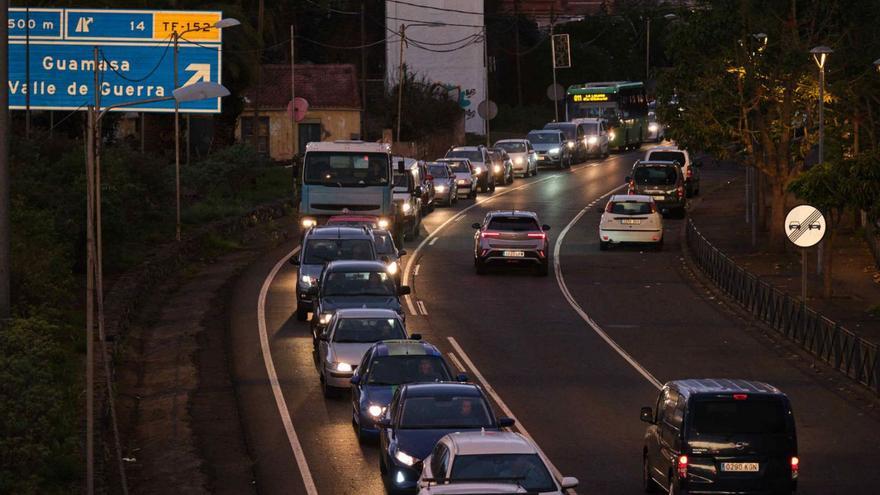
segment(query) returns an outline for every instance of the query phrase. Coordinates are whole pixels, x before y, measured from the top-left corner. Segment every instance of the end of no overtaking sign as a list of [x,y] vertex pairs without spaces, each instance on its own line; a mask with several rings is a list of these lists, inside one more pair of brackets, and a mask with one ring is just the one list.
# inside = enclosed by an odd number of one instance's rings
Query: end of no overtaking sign
[[797,246],[803,248],[807,248],[813,246],[821,241],[825,234],[826,228],[826,221],[820,210],[810,205],[799,205],[790,210],[785,219],[784,226],[784,231],[789,240]]

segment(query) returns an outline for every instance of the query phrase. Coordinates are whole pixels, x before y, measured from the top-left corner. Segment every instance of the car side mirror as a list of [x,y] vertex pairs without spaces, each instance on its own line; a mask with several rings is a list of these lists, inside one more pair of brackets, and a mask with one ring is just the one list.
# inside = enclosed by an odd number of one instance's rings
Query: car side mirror
[[378,421],[377,420],[377,425],[381,428],[391,428],[391,420],[387,418],[383,418]]
[[290,258],[289,262],[291,265],[298,266],[300,265],[300,261],[298,257],[295,256]]
[[403,249],[402,249],[397,252],[398,257],[400,257],[405,256],[407,253],[407,251]]
[[562,489],[571,489],[577,487],[579,483],[578,479],[574,477],[564,477],[561,481],[561,485]]
[[422,335],[419,333],[413,333],[410,335],[410,339],[413,340],[422,340]]
[[502,417],[497,419],[497,426],[500,428],[509,428],[514,426],[516,421],[512,418],[506,417]]
[[403,285],[399,287],[398,291],[398,295],[402,296],[411,294],[411,288],[408,286]]
[[351,377],[350,382],[353,385],[357,385],[359,384],[361,380],[360,375],[356,374]]
[[551,228],[551,226],[546,224],[542,225],[542,230],[545,231],[549,231]]
[[481,228],[481,224],[479,223],[473,223],[472,226],[472,228],[479,230]]
[[653,424],[654,422],[654,417],[653,412],[651,407],[642,407],[640,413],[640,417],[641,421]]
[[461,373],[456,376],[456,381],[461,382],[465,382],[469,381],[469,377],[468,376],[466,373]]

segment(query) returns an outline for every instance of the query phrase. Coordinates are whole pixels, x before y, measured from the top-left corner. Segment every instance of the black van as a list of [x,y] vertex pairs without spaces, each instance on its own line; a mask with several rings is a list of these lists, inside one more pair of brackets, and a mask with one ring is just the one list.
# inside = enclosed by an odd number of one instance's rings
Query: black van
[[796,491],[799,464],[795,423],[788,397],[773,386],[760,382],[730,379],[691,379],[667,382],[661,390],[655,408],[642,407],[641,420],[649,423],[644,439],[643,458],[643,480],[645,491],[652,492],[661,488],[671,494],[706,494],[715,493],[760,494],[791,494]]

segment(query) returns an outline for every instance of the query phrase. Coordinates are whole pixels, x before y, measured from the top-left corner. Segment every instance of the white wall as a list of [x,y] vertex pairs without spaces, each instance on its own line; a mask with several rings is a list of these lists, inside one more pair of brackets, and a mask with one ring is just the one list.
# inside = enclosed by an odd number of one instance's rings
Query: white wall
[[[409,3],[462,11],[479,13],[475,14],[444,11],[386,1],[386,27],[399,33],[401,23],[407,25],[406,36],[411,42],[406,45],[404,59],[408,70],[431,81],[443,83],[449,87],[452,96],[466,112],[465,128],[468,133],[485,134],[485,122],[477,113],[477,105],[485,99],[486,76],[482,36],[484,23],[482,0],[408,0]],[[386,45],[386,87],[395,87],[398,77],[400,48],[399,37],[386,31],[389,41]],[[451,44],[441,44],[463,39],[474,35],[478,38]],[[420,23],[442,23],[442,26],[416,26]],[[454,51],[440,53],[432,50],[447,50],[463,47]],[[424,42],[421,47],[416,45],[420,42]]]

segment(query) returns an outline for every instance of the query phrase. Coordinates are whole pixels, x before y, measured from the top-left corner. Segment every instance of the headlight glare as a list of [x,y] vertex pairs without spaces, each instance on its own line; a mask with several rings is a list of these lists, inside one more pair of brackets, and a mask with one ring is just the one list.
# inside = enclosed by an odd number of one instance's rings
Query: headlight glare
[[390,275],[394,275],[398,272],[399,268],[399,266],[397,262],[396,261],[392,261],[391,263],[387,265],[386,269],[387,271]]
[[589,136],[587,140],[588,144],[593,145],[597,144],[598,142],[598,137],[596,136]]
[[301,278],[301,282],[305,284],[306,285],[311,286],[315,281],[315,279],[308,275],[302,275]]
[[521,157],[515,157],[514,159],[514,163],[518,164],[522,164],[523,162],[523,158]]
[[370,405],[367,410],[368,414],[373,417],[376,418],[380,417],[384,412],[385,412],[386,408],[378,405],[373,404],[375,405]]
[[555,148],[551,148],[548,152],[549,154],[554,155],[559,154],[560,150],[561,149],[557,147]]
[[442,185],[439,185],[435,187],[435,192],[442,193],[446,191],[446,186]]
[[494,172],[496,172],[497,173],[502,171],[502,167],[499,165],[494,165]]
[[567,144],[568,148],[572,149],[573,147],[574,149],[575,143],[572,141],[568,141]]
[[414,465],[417,461],[417,459],[407,454],[402,451],[398,450],[395,454],[395,458],[402,463],[408,466]]
[[389,223],[388,219],[382,218],[380,218],[377,223],[379,228],[384,230],[388,228],[389,227]]
[[412,207],[410,203],[409,202],[405,202],[401,204],[401,208],[404,213],[406,213],[410,211]]
[[344,362],[340,362],[335,364],[335,369],[340,372],[351,372],[353,367],[349,364]]
[[648,126],[649,132],[657,132],[659,129],[659,125],[656,123],[650,123]]
[[317,221],[313,218],[310,218],[306,217],[301,220],[301,223],[302,227],[307,229],[313,227],[317,225]]
[[482,172],[482,168],[480,167],[476,167],[475,169],[475,173],[476,175],[480,175]]
[[328,325],[333,315],[332,313],[322,313],[319,318],[319,323],[323,325]]
[[614,140],[616,137],[616,135],[614,131],[611,131],[607,134],[609,135],[609,140]]

